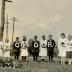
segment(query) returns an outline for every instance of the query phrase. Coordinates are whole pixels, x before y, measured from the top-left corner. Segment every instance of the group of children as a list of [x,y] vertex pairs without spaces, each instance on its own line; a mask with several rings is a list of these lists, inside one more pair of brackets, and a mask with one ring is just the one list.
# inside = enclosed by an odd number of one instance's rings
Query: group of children
[[70,65],[72,62],[72,35],[68,35],[67,39],[64,33],[63,34],[62,32],[61,37],[58,42],[58,45],[59,55],[58,55],[61,59],[61,64],[63,64],[67,61]]
[[[56,45],[55,41],[52,39],[52,35],[48,35],[48,39],[47,41],[45,35],[42,36],[42,40],[40,41],[39,42],[36,35],[35,35],[33,40],[31,44],[31,48],[33,48],[31,50],[34,62],[37,62],[37,59],[40,55],[41,60],[44,61],[45,57],[48,57],[49,58],[49,62],[52,62],[53,61],[54,53],[54,49]],[[61,64],[64,64],[67,59],[70,65],[72,61],[72,36],[70,35],[68,35],[68,38],[66,38],[64,33],[61,33],[61,37],[58,42],[58,48],[57,46],[59,53],[58,51],[58,55],[60,58]],[[19,58],[21,55],[23,63],[25,60],[26,62],[26,58],[29,54],[29,50],[28,52],[29,45],[27,39],[26,41],[26,36],[23,36],[23,38],[22,42],[19,41],[19,37],[16,37],[16,41],[13,42],[13,44],[12,48],[15,58],[15,59],[17,62]],[[0,57],[9,58],[10,58],[10,53],[11,49],[10,44],[8,39],[5,39],[5,42],[0,42]]]
[[[50,62],[53,61],[53,56],[55,44],[55,42],[52,38],[52,35],[49,35],[49,39],[47,42],[45,35],[43,35],[42,38],[41,42],[38,41],[37,36],[34,36],[34,38],[31,45],[31,51],[33,58],[34,62],[38,62],[37,61],[38,56],[40,56],[42,60],[43,61],[44,61],[44,57],[45,57],[49,56],[49,60]],[[18,60],[20,55],[21,57],[22,55],[22,61],[26,61],[26,57],[29,55],[28,52],[28,48],[29,46],[25,36],[23,36],[23,40],[20,44],[19,39],[19,37],[16,37],[16,41],[13,43],[14,53],[15,59]]]

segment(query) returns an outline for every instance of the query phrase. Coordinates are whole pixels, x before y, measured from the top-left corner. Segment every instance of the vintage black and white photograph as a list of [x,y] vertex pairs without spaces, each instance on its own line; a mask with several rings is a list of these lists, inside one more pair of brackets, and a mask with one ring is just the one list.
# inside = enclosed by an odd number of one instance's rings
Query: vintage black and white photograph
[[72,72],[72,0],[0,0],[0,72]]

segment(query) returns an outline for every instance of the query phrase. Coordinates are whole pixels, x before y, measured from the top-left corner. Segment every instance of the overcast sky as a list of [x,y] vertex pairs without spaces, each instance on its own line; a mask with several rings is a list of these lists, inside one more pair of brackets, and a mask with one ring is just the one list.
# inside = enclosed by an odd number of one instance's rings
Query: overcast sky
[[[17,18],[17,22],[15,24],[15,36],[20,36],[21,38],[24,34],[25,36],[26,34],[27,38],[32,38],[34,34],[35,35],[38,35],[38,38],[41,39],[41,35],[46,34],[44,35],[48,36],[48,34],[53,34],[54,38],[57,39],[60,37],[60,33],[63,32],[65,32],[68,36],[68,34],[72,33],[72,0],[13,0],[13,3],[6,3],[6,15],[8,14],[10,20],[12,16],[13,18],[13,16]],[[11,38],[12,26],[12,21],[9,20],[9,35]],[[1,0],[0,1],[0,9],[1,7]],[[1,16],[1,12],[0,14]]]

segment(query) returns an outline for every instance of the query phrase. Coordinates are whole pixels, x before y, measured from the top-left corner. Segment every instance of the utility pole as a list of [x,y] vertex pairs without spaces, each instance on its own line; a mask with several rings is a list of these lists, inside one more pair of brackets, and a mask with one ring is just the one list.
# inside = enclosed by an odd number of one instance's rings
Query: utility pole
[[11,19],[13,22],[13,26],[12,37],[12,45],[13,43],[14,35],[15,25],[15,21],[17,21],[15,17],[11,17],[13,18]]
[[8,24],[9,24],[8,20],[8,16],[7,14],[6,25],[6,37],[8,40]]
[[2,4],[1,13],[1,18],[0,31],[0,41],[4,40],[3,39],[4,26],[5,22],[5,3],[8,2],[13,2],[10,0],[2,0]]

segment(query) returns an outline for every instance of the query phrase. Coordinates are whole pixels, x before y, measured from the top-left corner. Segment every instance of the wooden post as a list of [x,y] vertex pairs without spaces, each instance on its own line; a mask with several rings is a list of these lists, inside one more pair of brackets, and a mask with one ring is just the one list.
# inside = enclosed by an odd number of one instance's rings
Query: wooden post
[[3,35],[5,22],[5,2],[13,2],[9,0],[2,0],[2,4],[1,11],[1,18],[0,31],[0,41],[4,40],[3,39]]

